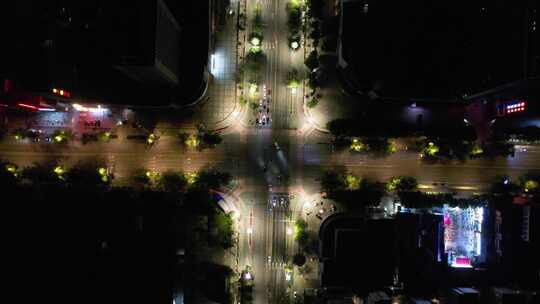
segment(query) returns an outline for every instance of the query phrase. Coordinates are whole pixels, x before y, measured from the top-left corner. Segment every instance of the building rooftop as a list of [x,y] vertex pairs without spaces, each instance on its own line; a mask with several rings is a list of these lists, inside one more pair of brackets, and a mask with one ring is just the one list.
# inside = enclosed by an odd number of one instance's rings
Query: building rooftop
[[516,2],[508,0],[486,1],[435,1],[425,0],[415,1],[361,0],[359,1],[343,1],[343,18],[342,41],[343,58],[349,63],[349,71],[358,86],[366,88],[374,88],[384,96],[395,97],[425,97],[432,98],[460,96],[526,77],[527,63],[524,48],[529,36],[524,22],[527,18],[527,1]]
[[358,292],[366,292],[391,285],[395,268],[394,253],[394,220],[365,220],[361,218],[345,217],[335,217],[329,220],[321,232],[323,250],[325,250],[323,271],[321,281],[322,287],[346,287]]

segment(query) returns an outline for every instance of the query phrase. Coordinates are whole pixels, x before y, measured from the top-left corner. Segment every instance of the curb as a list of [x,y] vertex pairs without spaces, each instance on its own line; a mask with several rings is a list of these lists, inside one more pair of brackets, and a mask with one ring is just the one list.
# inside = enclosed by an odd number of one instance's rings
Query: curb
[[[308,123],[314,127],[317,131],[324,133],[330,133],[330,131],[316,123],[306,105],[306,93],[305,95],[306,80],[302,81],[303,88],[301,89],[303,90],[302,103],[303,113],[306,118],[307,116]],[[308,44],[307,42],[309,38],[307,38],[307,32],[306,28],[307,26],[307,15],[304,17],[306,18],[306,22],[304,24],[304,34],[306,37],[304,44],[304,62],[305,62],[308,52]]]
[[314,120],[306,105],[305,100],[305,96],[303,99],[303,110],[304,114],[308,119],[310,124],[318,131],[324,133],[329,133],[331,132],[327,129],[320,126]]

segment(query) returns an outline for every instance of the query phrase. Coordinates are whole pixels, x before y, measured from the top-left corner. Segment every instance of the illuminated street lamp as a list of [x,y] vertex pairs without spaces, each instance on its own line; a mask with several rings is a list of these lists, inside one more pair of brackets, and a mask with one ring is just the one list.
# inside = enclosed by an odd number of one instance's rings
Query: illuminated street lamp
[[290,281],[291,279],[291,274],[287,272],[286,271],[285,277],[286,281]]
[[250,43],[254,46],[259,46],[260,44],[260,38],[259,38],[255,36],[251,38]]
[[292,269],[289,269],[291,268],[287,266],[285,269],[285,280],[287,281],[291,281],[292,279]]
[[185,144],[189,147],[195,148],[195,147],[199,146],[200,142],[199,138],[195,135],[191,134],[192,135],[189,135],[185,142]]
[[186,178],[188,184],[195,184],[193,183],[197,182],[198,178],[199,177],[197,172],[189,172],[185,174],[185,178]]
[[299,48],[299,43],[296,41],[292,41],[291,43],[291,47],[294,51],[295,50]]
[[53,170],[54,173],[57,174],[57,177],[62,180],[64,180],[64,174],[66,173],[65,169],[61,166],[56,166]]
[[432,156],[436,155],[439,151],[439,147],[432,142],[429,142],[427,147],[426,149],[426,153],[431,156]]
[[249,86],[249,93],[250,97],[254,98],[256,95],[258,86],[256,85],[258,84],[252,83]]
[[532,192],[538,189],[539,187],[539,183],[537,181],[533,180],[527,180],[524,184],[524,191],[527,192]]
[[363,143],[361,143],[358,139],[354,138],[351,143],[350,148],[352,150],[358,152],[360,152],[364,147]]
[[292,235],[293,231],[290,227],[287,227],[287,235]]
[[345,177],[345,183],[347,187],[347,189],[351,190],[355,190],[359,189],[360,185],[360,178],[357,177],[351,174],[347,174]]
[[148,135],[147,140],[146,139],[147,144],[152,145],[156,142],[159,137],[157,136],[153,133],[152,133]]

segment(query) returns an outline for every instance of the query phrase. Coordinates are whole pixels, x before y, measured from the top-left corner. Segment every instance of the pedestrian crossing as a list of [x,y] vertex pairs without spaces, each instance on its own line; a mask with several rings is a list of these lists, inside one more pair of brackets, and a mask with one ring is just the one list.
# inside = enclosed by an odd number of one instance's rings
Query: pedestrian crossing
[[264,50],[272,50],[277,48],[277,42],[269,42],[263,41],[261,48]]
[[272,269],[285,269],[286,265],[286,263],[282,261],[270,261],[272,262],[267,262],[267,268]]

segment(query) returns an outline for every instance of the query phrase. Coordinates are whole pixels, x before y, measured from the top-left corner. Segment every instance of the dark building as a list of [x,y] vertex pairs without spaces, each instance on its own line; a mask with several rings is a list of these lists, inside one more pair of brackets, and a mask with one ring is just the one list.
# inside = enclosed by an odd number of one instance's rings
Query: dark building
[[480,303],[480,292],[474,288],[464,287],[459,287],[457,288],[453,288],[448,291],[444,301],[442,302],[445,304],[475,304]]
[[204,86],[204,72],[207,60],[209,15],[208,5],[210,1],[177,1],[155,0],[117,1],[88,0],[79,2],[65,1],[33,1],[21,0],[14,3],[13,14],[7,21],[15,25],[13,30],[6,32],[6,48],[0,59],[0,73],[12,79],[18,89],[33,92],[50,92],[54,87],[70,91],[73,97],[99,100],[103,103],[159,105],[175,103],[185,103],[199,96]]
[[150,1],[135,1],[131,6],[123,2],[111,2],[107,8],[109,13],[107,16],[111,26],[108,30],[117,34],[110,36],[109,45],[114,52],[113,65],[118,69],[131,78],[141,83],[174,86],[179,84],[179,76],[180,33],[181,29],[176,19],[163,0],[154,0]]
[[494,237],[496,245],[495,247],[498,259],[496,261],[500,263],[502,274],[506,281],[511,282],[525,289],[539,290],[540,282],[540,239],[540,207],[536,203],[526,202],[527,203],[514,204],[496,207],[494,213],[496,216],[496,234]]
[[509,0],[485,1],[416,1],[412,2],[379,0],[342,0],[340,34],[338,45],[339,67],[346,82],[356,90],[373,97],[398,98],[454,99],[520,79],[537,75],[538,59],[538,37],[534,23],[537,17],[537,1],[523,1],[517,2]]
[[490,303],[499,304],[526,304],[531,302],[528,302],[529,295],[526,294],[517,290],[506,288],[493,288],[493,301]]
[[392,285],[395,271],[395,260],[394,255],[395,249],[394,220],[370,220],[362,217],[348,216],[344,214],[337,214],[329,217],[322,223],[319,235],[321,242],[320,253],[321,263],[320,278],[322,287],[329,288],[342,288],[363,294],[375,290]]

